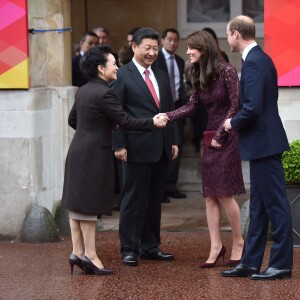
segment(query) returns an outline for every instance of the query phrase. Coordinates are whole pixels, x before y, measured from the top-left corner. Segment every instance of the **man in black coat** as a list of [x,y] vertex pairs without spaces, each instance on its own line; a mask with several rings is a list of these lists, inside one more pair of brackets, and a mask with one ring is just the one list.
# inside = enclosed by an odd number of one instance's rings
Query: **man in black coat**
[[[119,229],[121,248],[121,253],[124,265],[131,266],[138,266],[138,255],[143,259],[162,260],[173,260],[175,255],[162,252],[160,248],[161,193],[163,180],[169,161],[177,157],[179,138],[177,124],[169,124],[163,129],[156,129],[151,132],[117,130],[113,132],[113,148],[115,152],[115,156],[123,161],[123,182]],[[160,112],[166,112],[174,109],[174,105],[167,75],[164,71],[151,67],[158,54],[159,34],[151,28],[141,28],[134,34],[132,46],[134,53],[132,61],[120,68],[118,74],[118,79],[110,85],[116,93],[119,101],[128,114],[137,118],[152,117]]]
[[81,71],[80,67],[80,63],[81,59],[86,51],[95,46],[98,44],[98,37],[94,32],[88,31],[83,34],[80,39],[80,53],[74,57],[72,59],[72,85],[80,87],[88,82],[88,79],[84,78]]
[[[168,73],[170,86],[174,103],[176,109],[180,107],[186,103],[186,96],[183,77],[184,73],[185,61],[179,56],[175,54],[178,47],[180,38],[179,33],[175,28],[169,28],[163,31],[161,42],[163,47],[159,52],[156,60],[153,65]],[[181,140],[181,146],[179,146],[179,153],[177,158],[169,163],[167,175],[163,189],[162,202],[171,202],[167,197],[180,198],[186,198],[185,194],[178,191],[176,186],[178,178],[182,148],[184,129],[184,120],[177,121]]]

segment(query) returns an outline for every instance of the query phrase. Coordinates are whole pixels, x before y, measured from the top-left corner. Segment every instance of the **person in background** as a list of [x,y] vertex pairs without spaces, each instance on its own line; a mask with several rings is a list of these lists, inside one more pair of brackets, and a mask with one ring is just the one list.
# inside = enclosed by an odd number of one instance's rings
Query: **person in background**
[[72,57],[74,57],[78,55],[79,53],[80,55],[80,49],[81,51],[80,47],[80,43],[74,43],[72,46]]
[[118,53],[119,59],[119,63],[120,67],[130,62],[132,59],[134,55],[134,53],[132,49],[132,46],[127,44],[124,44],[120,49]]
[[231,266],[239,264],[244,248],[244,241],[241,234],[240,223],[240,210],[234,196],[245,193],[238,143],[238,134],[228,134],[223,127],[225,120],[235,115],[239,107],[239,82],[237,72],[233,66],[221,59],[216,41],[209,32],[202,30],[190,34],[187,38],[187,52],[192,64],[192,85],[194,90],[187,104],[172,112],[168,112],[162,115],[172,121],[192,115],[196,110],[200,100],[207,110],[208,116],[207,128],[204,134],[202,169],[202,183],[203,195],[206,206],[206,214],[211,244],[209,256],[205,263],[201,264],[200,268],[211,268],[216,266],[217,261],[225,256],[226,249],[222,242],[220,229],[221,213],[221,204],[232,228],[232,240],[231,257],[225,264]]
[[[115,193],[119,195],[118,200],[118,201],[114,207],[115,212],[116,211],[120,211],[120,209],[122,198],[121,196],[122,193],[123,180],[122,161],[115,158],[115,165],[116,171],[115,182],[116,180]],[[132,46],[127,44],[124,44],[120,49],[118,54],[119,60],[119,66],[121,67],[126,64],[130,62],[132,59],[134,54],[132,50]]]
[[212,28],[208,27],[203,28],[203,30],[207,31],[205,32],[209,32],[212,35],[215,40],[217,44],[218,50],[221,57],[225,61],[229,63],[229,58],[225,51],[221,50],[219,45],[219,41],[217,36],[215,32]]
[[[107,28],[103,27],[97,27],[92,30],[98,37],[99,39],[99,45],[107,45],[111,46],[110,36],[110,32]],[[118,68],[119,67],[119,61],[118,54],[113,52],[112,53],[116,60]]]
[[[178,154],[179,135],[176,124],[170,124],[162,129],[157,129],[151,132],[143,132],[135,130],[128,131],[120,130],[113,132],[113,146],[116,158],[123,160],[123,176],[122,199],[120,213],[119,234],[120,238],[122,262],[125,266],[138,266],[138,256],[142,259],[165,261],[174,260],[174,255],[161,251],[160,244],[161,195],[163,180],[169,161],[176,158]],[[111,87],[116,92],[118,99],[125,110],[130,115],[139,118],[153,116],[160,112],[173,110],[174,106],[167,73],[152,66],[157,56],[159,48],[159,34],[151,28],[141,28],[133,35],[132,47],[134,54],[133,60],[120,68],[118,72],[118,80],[112,82]]]
[[98,43],[98,37],[94,32],[88,31],[83,34],[80,39],[80,51],[77,55],[72,58],[72,85],[75,86],[80,87],[88,82],[88,79],[84,78],[84,77],[80,68],[80,62],[85,52],[89,50],[90,48],[95,47]]
[[[227,26],[227,39],[232,51],[241,53],[243,60],[240,83],[241,88],[240,109],[238,113],[228,118],[225,123],[225,130],[233,133],[238,132],[240,137],[240,148],[241,158],[250,162],[250,220],[244,255],[239,265],[230,270],[223,271],[221,275],[229,277],[238,277],[249,276],[255,280],[266,280],[288,278],[292,277],[293,253],[292,218],[286,192],[284,175],[281,158],[283,152],[289,149],[287,137],[279,115],[277,103],[278,99],[278,84],[277,71],[271,58],[255,43],[255,24],[252,18],[244,16],[239,16],[232,19]],[[273,224],[272,235],[272,244],[268,266],[265,270],[259,273],[263,261],[269,227],[269,223]]]
[[116,62],[109,46],[100,46],[92,48],[86,52],[82,59],[81,68],[84,76],[89,79],[88,83],[80,88],[75,95],[75,102],[69,115],[68,124],[76,130],[66,158],[64,182],[62,200],[62,206],[69,210],[71,234],[73,249],[69,259],[72,275],[75,264],[87,274],[106,275],[112,274],[111,270],[104,267],[96,252],[95,237],[97,215],[112,215],[112,204],[114,181],[114,162],[111,149],[112,141],[112,128],[116,125],[133,130],[145,130],[150,132],[154,130],[154,126],[163,127],[167,123],[155,117],[141,118],[137,119],[129,117],[122,108],[116,98],[116,94],[107,86],[109,82],[117,79],[117,69]]
[[[185,63],[183,59],[175,53],[178,47],[180,38],[179,33],[175,28],[168,28],[163,31],[161,40],[162,48],[159,52],[157,58],[153,64],[153,65],[169,74],[169,82],[172,94],[172,98],[176,109],[186,103],[186,96],[183,76]],[[178,191],[177,186],[182,149],[183,149],[184,125],[185,120],[180,120],[177,122],[179,130],[181,142],[179,148],[179,153],[176,159],[170,162],[168,166],[168,172],[165,181],[162,193],[162,202],[167,204],[171,200],[167,197],[178,198],[186,198],[186,194]]]
[[132,43],[132,39],[135,32],[139,29],[141,28],[139,27],[136,27],[132,28],[132,29],[128,31],[127,36],[127,41],[128,45],[131,45]]

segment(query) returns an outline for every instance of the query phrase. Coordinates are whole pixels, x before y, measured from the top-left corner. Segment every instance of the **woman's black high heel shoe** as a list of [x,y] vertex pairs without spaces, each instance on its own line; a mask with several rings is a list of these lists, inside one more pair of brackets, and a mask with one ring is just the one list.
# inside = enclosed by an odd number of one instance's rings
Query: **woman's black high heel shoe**
[[74,264],[75,265],[76,265],[81,269],[83,270],[82,264],[82,260],[74,254],[72,253],[69,258],[69,262],[71,269],[71,275],[73,275]]
[[82,259],[82,263],[83,269],[85,274],[104,275],[110,275],[113,273],[112,270],[104,268],[99,268],[93,264],[91,260],[85,256],[84,255]]
[[216,259],[213,263],[207,263],[205,262],[204,264],[200,265],[200,268],[213,268],[215,267],[217,262],[220,257],[222,257],[223,259],[223,266],[224,264],[224,257],[226,252],[226,249],[224,245],[222,245],[222,247]]

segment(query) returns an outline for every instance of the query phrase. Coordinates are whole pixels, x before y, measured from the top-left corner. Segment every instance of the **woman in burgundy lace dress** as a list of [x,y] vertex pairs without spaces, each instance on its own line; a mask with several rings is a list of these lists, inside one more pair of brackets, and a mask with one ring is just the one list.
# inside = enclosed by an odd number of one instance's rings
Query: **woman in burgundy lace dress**
[[241,258],[244,244],[240,229],[240,209],[233,195],[237,195],[245,193],[244,183],[242,175],[241,164],[238,147],[238,136],[235,134],[228,134],[223,127],[224,121],[237,113],[239,102],[239,83],[237,73],[233,66],[224,61],[220,56],[216,42],[210,34],[203,30],[191,34],[187,38],[187,52],[193,65],[192,70],[192,76],[193,92],[188,103],[176,110],[167,113],[168,118],[172,121],[192,115],[197,109],[198,104],[201,102],[206,108],[208,116],[207,132],[204,132],[204,139],[202,171],[203,194],[205,201],[208,227],[211,241],[210,253],[206,262],[199,267],[210,268],[215,266],[217,261],[220,257],[224,257],[226,250],[222,243],[220,231],[221,209],[222,204],[231,226],[233,239],[230,259],[226,264],[231,266],[237,264]]

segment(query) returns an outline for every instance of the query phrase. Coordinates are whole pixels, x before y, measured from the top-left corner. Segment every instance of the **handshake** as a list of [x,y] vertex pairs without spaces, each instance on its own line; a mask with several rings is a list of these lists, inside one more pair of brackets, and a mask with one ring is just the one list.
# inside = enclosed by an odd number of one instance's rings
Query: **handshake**
[[162,128],[166,126],[169,120],[168,115],[167,117],[166,113],[160,113],[156,115],[153,118],[154,125],[159,128]]

